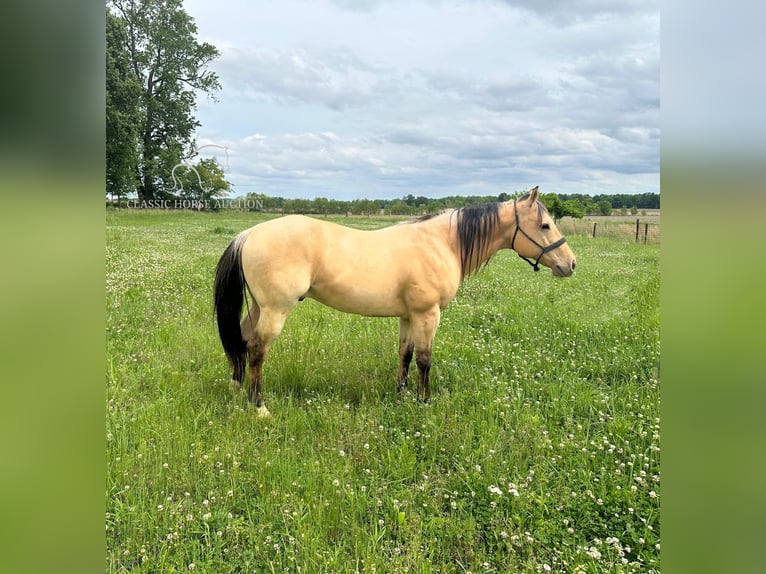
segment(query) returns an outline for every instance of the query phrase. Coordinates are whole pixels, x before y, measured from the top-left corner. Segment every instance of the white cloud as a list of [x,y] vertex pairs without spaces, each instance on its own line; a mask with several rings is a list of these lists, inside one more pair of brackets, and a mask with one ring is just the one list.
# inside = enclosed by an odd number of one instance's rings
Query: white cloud
[[348,2],[246,3],[226,0],[211,5],[187,0],[187,10],[197,19],[201,36],[220,48],[223,56],[214,64],[223,86],[218,103],[200,102],[200,140],[226,144],[232,152],[230,177],[237,193],[255,191],[282,196],[385,197],[471,193],[497,194],[540,184],[549,192],[616,193],[659,191],[659,22],[656,5],[636,2],[504,2],[500,0],[392,2],[368,1],[351,9]]

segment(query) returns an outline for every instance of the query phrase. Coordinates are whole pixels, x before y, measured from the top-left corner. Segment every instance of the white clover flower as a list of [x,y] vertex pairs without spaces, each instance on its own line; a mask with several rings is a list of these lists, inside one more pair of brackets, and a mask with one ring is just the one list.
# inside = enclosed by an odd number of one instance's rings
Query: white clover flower
[[598,560],[601,558],[601,554],[599,550],[593,546],[591,546],[586,552],[586,554],[593,558],[593,559]]

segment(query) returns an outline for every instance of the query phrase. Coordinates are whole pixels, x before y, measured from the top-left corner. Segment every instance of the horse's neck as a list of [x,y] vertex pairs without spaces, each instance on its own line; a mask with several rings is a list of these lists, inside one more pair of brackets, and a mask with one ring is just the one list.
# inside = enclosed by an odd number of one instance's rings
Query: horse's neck
[[492,253],[493,256],[498,250],[506,248],[511,249],[511,240],[513,232],[516,226],[515,211],[516,208],[513,202],[507,201],[499,203],[499,221],[494,233],[493,244],[497,245]]
[[[464,273],[464,277],[469,275],[483,266],[500,250],[504,248],[510,248],[510,239],[511,233],[515,225],[515,213],[513,204],[508,202],[502,202],[498,204],[498,220],[482,251],[479,253],[477,258],[471,260],[468,268]],[[459,246],[457,248],[457,254],[460,258]],[[457,216],[457,209],[455,213]]]

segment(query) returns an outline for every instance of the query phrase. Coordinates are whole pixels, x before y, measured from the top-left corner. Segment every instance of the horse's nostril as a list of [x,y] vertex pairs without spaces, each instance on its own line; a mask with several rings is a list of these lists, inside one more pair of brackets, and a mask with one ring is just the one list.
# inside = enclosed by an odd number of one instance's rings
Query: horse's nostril
[[573,260],[571,265],[571,269],[574,271],[576,266],[576,262],[577,261]]

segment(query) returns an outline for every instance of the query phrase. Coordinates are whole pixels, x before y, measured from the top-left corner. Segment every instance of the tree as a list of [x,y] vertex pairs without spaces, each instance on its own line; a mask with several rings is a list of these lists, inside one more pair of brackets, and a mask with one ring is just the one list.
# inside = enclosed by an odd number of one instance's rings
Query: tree
[[578,200],[574,199],[570,199],[562,202],[562,213],[561,217],[568,216],[575,218],[582,218],[584,214],[585,210],[582,204]]
[[563,215],[563,210],[562,203],[557,194],[553,193],[549,193],[547,194],[539,194],[539,199],[546,207],[555,220],[560,219]]
[[138,180],[137,159],[138,126],[139,124],[138,103],[141,93],[141,86],[131,70],[130,61],[124,48],[127,38],[125,23],[107,10],[106,17],[106,130],[105,138],[106,148],[106,193],[119,197],[135,191]]
[[[218,49],[207,43],[198,43],[196,39],[197,28],[195,22],[183,9],[181,0],[109,0],[108,4],[116,17],[122,21],[125,28],[124,38],[114,34],[111,40],[114,44],[107,49],[124,51],[132,73],[141,90],[134,116],[140,120],[137,147],[137,168],[140,178],[138,191],[141,198],[147,200],[163,195],[161,186],[167,189],[172,187],[171,169],[191,154],[193,131],[200,125],[193,116],[198,90],[212,97],[220,87],[217,75],[206,68],[219,54]],[[124,41],[122,47],[115,44],[120,40]]]
[[582,218],[584,214],[585,210],[584,206],[576,199],[570,199],[563,201],[554,193],[548,194],[540,194],[540,199],[556,221],[566,216],[577,218]]
[[233,186],[225,179],[223,170],[215,158],[203,158],[196,165],[187,163],[177,165],[171,172],[171,178],[175,175],[173,191],[182,197],[195,200],[207,200],[224,195],[230,191]]
[[609,200],[603,199],[598,204],[599,214],[606,216],[611,215],[612,210],[612,206]]

